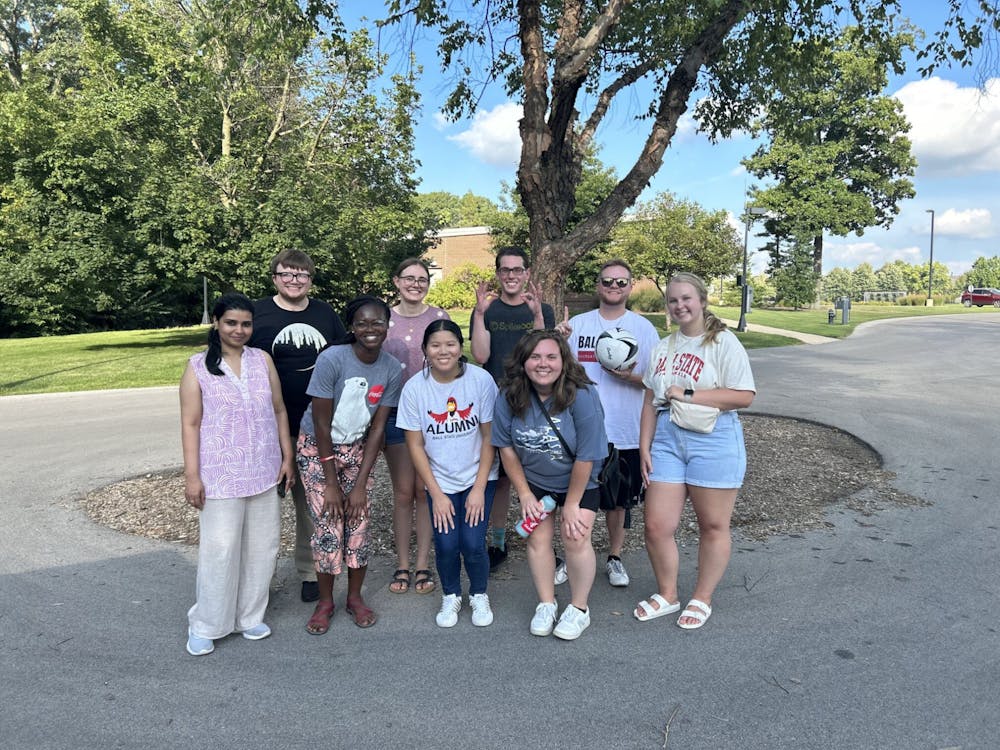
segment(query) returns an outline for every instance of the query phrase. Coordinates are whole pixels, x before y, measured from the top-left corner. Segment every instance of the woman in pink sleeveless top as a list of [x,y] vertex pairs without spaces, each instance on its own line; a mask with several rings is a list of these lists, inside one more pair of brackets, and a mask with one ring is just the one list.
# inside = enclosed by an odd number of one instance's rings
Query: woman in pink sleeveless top
[[214,306],[208,349],[191,357],[180,384],[181,417],[186,501],[199,510],[199,548],[196,603],[190,610],[187,651],[196,657],[214,651],[213,641],[237,631],[250,641],[270,636],[270,629],[263,621],[280,538],[280,501],[277,488],[287,489],[294,480],[293,467],[294,454],[278,377],[270,357],[261,350],[245,346],[252,332],[253,304],[244,294],[224,294]]

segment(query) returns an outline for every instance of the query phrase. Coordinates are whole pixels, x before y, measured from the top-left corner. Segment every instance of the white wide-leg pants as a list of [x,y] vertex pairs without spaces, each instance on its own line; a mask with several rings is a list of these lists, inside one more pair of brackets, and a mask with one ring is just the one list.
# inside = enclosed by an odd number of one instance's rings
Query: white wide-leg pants
[[273,487],[255,496],[243,498],[207,499],[199,517],[200,535],[195,603],[188,612],[189,626],[192,633],[198,637],[215,639],[256,626],[262,622],[268,601],[270,582],[275,570],[280,538],[280,499]]

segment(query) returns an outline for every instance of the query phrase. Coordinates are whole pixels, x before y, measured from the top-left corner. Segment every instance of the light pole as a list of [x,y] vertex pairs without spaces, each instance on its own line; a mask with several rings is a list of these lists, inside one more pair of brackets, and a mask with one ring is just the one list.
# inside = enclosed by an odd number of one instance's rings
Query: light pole
[[749,300],[748,267],[748,247],[749,229],[754,216],[766,215],[767,209],[754,206],[745,208],[745,229],[743,262],[741,296],[741,305],[740,316],[737,328],[738,331],[743,332],[747,330],[746,312]]
[[202,325],[207,325],[210,321],[208,312],[207,287],[207,277],[203,275],[203,312]]
[[935,211],[932,209],[928,209],[924,211],[930,213],[931,217],[930,249],[929,270],[928,295],[927,306],[933,306],[932,286],[933,280],[933,260],[934,238],[934,225]]

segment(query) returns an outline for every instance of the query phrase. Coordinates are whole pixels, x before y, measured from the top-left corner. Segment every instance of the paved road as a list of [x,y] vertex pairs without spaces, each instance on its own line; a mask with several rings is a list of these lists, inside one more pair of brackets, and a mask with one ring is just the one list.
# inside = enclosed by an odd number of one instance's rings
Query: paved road
[[[339,610],[327,637],[311,637],[302,628],[309,608],[297,601],[291,566],[283,560],[279,574],[290,583],[273,596],[269,618],[275,637],[254,644],[230,637],[209,657],[195,659],[184,653],[185,614],[194,590],[194,550],[119,534],[89,523],[73,502],[83,491],[125,476],[179,463],[176,393],[166,389],[0,399],[0,526],[4,534],[0,571],[0,742],[3,748],[522,748],[659,748],[671,714],[668,748],[993,748],[997,743],[1000,666],[998,555],[997,385],[995,363],[982,354],[1000,343],[1000,314],[903,320],[862,326],[850,339],[818,347],[800,346],[751,352],[760,393],[753,411],[809,418],[846,429],[878,448],[901,488],[933,503],[926,508],[889,508],[869,519],[835,507],[829,529],[761,543],[738,542],[708,627],[688,634],[665,619],[639,624],[627,612],[654,584],[643,554],[627,559],[634,581],[627,591],[611,589],[600,576],[592,601],[594,625],[577,643],[532,638],[526,628],[534,603],[525,567],[490,585],[498,621],[490,628],[473,629],[465,611],[459,627],[443,632],[432,623],[439,599],[387,593],[388,564],[367,593],[382,619],[371,631],[357,630]],[[694,555],[682,555],[682,591],[693,586]]]

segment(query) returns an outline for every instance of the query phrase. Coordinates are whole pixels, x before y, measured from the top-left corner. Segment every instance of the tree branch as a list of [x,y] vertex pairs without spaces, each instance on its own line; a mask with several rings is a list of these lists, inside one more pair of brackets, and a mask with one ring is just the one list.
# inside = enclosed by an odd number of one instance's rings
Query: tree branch
[[287,121],[287,108],[291,92],[291,68],[286,70],[271,130],[265,140],[255,161],[254,171],[259,173],[268,150],[281,133],[282,125]]
[[659,61],[653,60],[648,60],[631,68],[600,92],[594,109],[584,125],[578,140],[581,147],[586,147],[592,140],[598,127],[610,106],[611,101],[620,91],[636,82],[659,66]]
[[659,104],[650,133],[633,167],[591,215],[562,238],[553,242],[562,246],[589,249],[608,234],[627,208],[632,205],[662,164],[662,157],[674,134],[680,116],[686,111],[688,99],[696,84],[698,74],[702,67],[717,55],[725,38],[746,13],[750,0],[729,0],[720,9],[716,17],[698,36],[694,43],[684,52],[660,97]]
[[621,18],[621,12],[634,0],[609,0],[607,5],[584,36],[577,38],[570,49],[565,59],[560,59],[554,77],[557,82],[563,79],[574,79],[585,76],[587,67],[597,49]]

